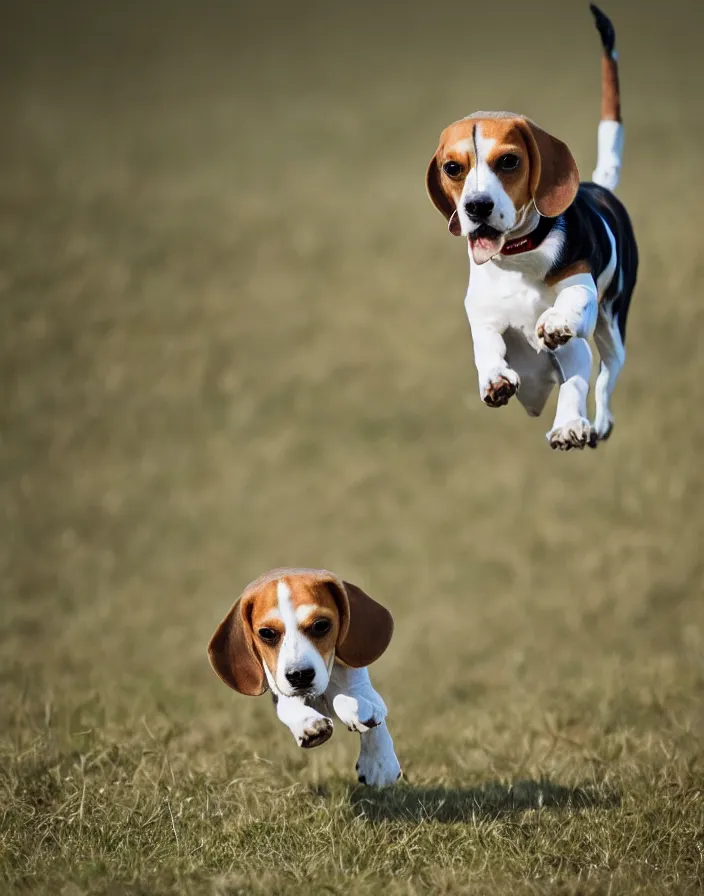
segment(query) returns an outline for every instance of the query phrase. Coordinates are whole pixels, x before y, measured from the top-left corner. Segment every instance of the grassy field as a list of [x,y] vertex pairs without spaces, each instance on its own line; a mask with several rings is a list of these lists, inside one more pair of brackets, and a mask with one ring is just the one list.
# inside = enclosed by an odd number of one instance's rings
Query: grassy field
[[[586,177],[594,162],[599,99],[599,46],[585,2],[400,5],[186,3],[42,4],[4,4],[0,13],[0,357],[2,388],[0,435],[0,892],[70,896],[258,893],[689,894],[704,888],[704,419],[697,389],[704,380],[702,231],[701,6],[676,0],[662,7],[608,0],[619,36],[628,142],[622,188],[640,239],[643,270],[629,320],[629,358],[615,395],[615,436],[596,452],[554,454],[543,440],[551,417],[531,421],[517,405],[491,412],[480,404],[463,306],[467,256],[424,195],[424,171],[443,126],[476,108],[516,108],[569,142]],[[342,729],[320,750],[300,751],[266,699],[246,699],[221,686],[206,661],[207,639],[242,585],[267,568],[287,564],[331,567],[393,609],[395,640],[371,673],[385,700],[406,781],[395,790],[377,794],[355,784],[356,737]]]

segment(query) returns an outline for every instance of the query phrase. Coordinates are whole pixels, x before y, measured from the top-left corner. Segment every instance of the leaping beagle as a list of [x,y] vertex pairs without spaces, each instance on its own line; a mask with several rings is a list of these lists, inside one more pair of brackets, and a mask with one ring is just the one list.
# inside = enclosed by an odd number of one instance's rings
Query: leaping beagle
[[[556,418],[546,438],[553,449],[594,447],[608,437],[614,425],[609,401],[625,358],[624,341],[628,308],[637,277],[638,252],[629,215],[613,193],[619,178],[623,141],[615,35],[611,21],[594,5],[590,6],[603,44],[601,120],[598,131],[598,159],[592,182],[580,183],[577,166],[568,147],[525,117],[507,112],[477,112],[446,127],[427,171],[427,187],[431,200],[447,219],[450,233],[468,238],[471,278],[464,303],[471,327],[481,399],[490,407],[504,406],[515,393],[530,416],[540,415],[554,385],[559,384]],[[596,383],[596,412],[593,425],[588,419],[587,404],[591,367],[589,338],[593,335],[602,362]]]
[[359,782],[378,787],[393,785],[402,774],[386,724],[387,708],[372,684],[366,667],[379,658],[388,647],[394,630],[391,613],[357,587],[324,570],[285,568],[272,570],[249,584],[212,636],[208,649],[211,665],[223,682],[243,695],[258,696],[271,689],[279,719],[290,729],[300,747],[313,748],[327,741],[333,733],[332,710],[349,730],[360,733],[360,753],[356,768]]

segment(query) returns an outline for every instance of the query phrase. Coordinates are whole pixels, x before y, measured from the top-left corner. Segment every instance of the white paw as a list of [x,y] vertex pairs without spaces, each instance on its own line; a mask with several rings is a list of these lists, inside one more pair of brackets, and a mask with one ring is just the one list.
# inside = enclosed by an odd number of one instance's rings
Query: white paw
[[573,448],[582,449],[587,445],[594,446],[596,435],[588,420],[584,418],[577,418],[560,426],[554,427],[546,436],[551,448],[568,451]]
[[614,424],[611,414],[607,412],[602,412],[598,408],[593,428],[595,436],[593,444],[589,443],[591,447],[596,447],[597,441],[604,441],[608,439],[612,431]]
[[517,373],[505,365],[490,370],[483,376],[480,382],[480,394],[483,402],[490,407],[500,407],[506,405],[510,399],[519,389],[520,379]]
[[333,701],[333,707],[336,714],[343,723],[347,726],[350,731],[365,732],[379,725],[386,718],[386,709],[384,705],[379,706],[362,697],[357,698],[342,694],[338,694]]
[[380,788],[395,784],[401,776],[402,772],[400,765],[394,751],[393,742],[385,723],[361,735],[361,748],[359,757],[356,767],[359,782],[369,786]]
[[555,350],[560,346],[566,344],[575,334],[574,329],[563,313],[551,307],[541,315],[536,326],[536,337],[541,349]]
[[292,732],[299,746],[305,749],[310,749],[318,746],[324,743],[332,736],[333,730],[333,723],[331,719],[318,715],[302,720],[295,731]]

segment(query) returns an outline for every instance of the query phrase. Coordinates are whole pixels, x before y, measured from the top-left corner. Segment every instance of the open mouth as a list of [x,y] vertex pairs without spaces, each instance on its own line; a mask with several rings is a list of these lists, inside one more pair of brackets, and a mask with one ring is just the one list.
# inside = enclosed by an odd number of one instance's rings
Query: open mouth
[[500,252],[504,242],[505,234],[485,223],[480,223],[469,235],[468,239],[474,261],[478,264],[482,264],[489,260]]
[[496,239],[503,234],[498,230],[485,223],[480,223],[470,235],[470,240],[489,239]]

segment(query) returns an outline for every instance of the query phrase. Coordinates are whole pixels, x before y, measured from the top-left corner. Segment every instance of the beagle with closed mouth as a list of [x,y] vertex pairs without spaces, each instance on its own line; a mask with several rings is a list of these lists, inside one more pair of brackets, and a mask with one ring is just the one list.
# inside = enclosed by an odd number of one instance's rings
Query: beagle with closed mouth
[[[611,22],[597,7],[590,6],[603,44],[601,120],[598,131],[598,159],[592,182],[580,183],[577,166],[567,146],[523,116],[507,112],[478,112],[450,125],[441,135],[440,144],[428,167],[426,184],[431,200],[447,219],[450,233],[468,239],[470,277],[465,306],[471,327],[481,399],[490,407],[504,406],[514,394],[532,417],[541,413],[554,386],[559,385],[556,419],[546,437],[552,449],[595,447],[612,432],[611,395],[625,359],[624,344],[627,312],[637,276],[638,252],[629,215],[613,193],[619,179],[623,141],[615,36]],[[596,410],[594,422],[590,424],[587,408],[592,354],[587,340],[593,336],[601,361],[595,388]]]
[[286,568],[270,571],[249,584],[212,636],[208,649],[211,666],[225,684],[244,695],[259,696],[270,688],[279,718],[290,730],[301,748],[317,747],[329,739],[333,732],[332,712],[351,730],[360,733],[360,753],[356,768],[359,782],[378,787],[393,785],[402,774],[386,724],[387,708],[373,687],[366,667],[383,655],[392,638],[393,624],[391,613],[352,583],[345,582],[328,570]]

